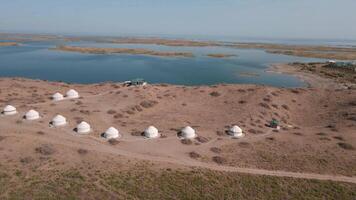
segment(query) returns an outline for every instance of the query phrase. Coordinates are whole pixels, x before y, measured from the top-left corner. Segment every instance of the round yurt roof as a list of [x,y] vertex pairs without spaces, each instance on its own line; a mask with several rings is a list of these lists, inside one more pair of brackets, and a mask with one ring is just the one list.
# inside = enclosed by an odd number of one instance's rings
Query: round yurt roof
[[63,99],[63,95],[62,94],[57,92],[58,93],[56,93],[51,97],[56,100],[57,99]]
[[61,115],[56,115],[52,120],[52,122],[65,122],[66,120],[66,118]]
[[36,111],[31,109],[31,110],[28,111],[25,115],[26,118],[29,119],[38,118],[39,116],[39,112]]
[[90,126],[87,122],[83,121],[77,125],[77,129],[79,130],[80,129],[90,129]]
[[119,132],[116,128],[112,127],[111,127],[105,131],[104,136],[106,138],[110,138],[108,139],[112,138],[116,138],[119,137]]
[[144,132],[145,136],[150,138],[154,137],[158,137],[158,130],[157,128],[153,126],[149,126]]
[[232,133],[242,133],[242,130],[239,126],[235,125],[233,126],[228,130]]
[[196,135],[195,131],[192,127],[188,126],[184,128],[181,130],[181,136],[185,138],[194,138]]
[[11,105],[7,105],[4,109],[3,111],[6,112],[11,112],[16,111],[16,108],[15,107]]
[[79,95],[77,91],[73,89],[69,89],[71,90],[67,91],[66,96],[69,97],[78,97]]

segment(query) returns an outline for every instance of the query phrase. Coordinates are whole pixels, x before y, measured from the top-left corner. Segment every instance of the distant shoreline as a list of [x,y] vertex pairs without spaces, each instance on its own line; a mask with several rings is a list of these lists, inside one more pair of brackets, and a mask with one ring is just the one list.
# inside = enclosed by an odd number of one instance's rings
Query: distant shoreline
[[4,46],[2,47],[7,46],[18,46],[19,44],[15,42],[0,42],[0,46]]
[[[219,47],[243,49],[258,49],[263,50],[267,53],[312,58],[331,59],[344,60],[356,60],[356,47],[351,45],[347,47],[340,47],[324,45],[295,45],[285,44],[269,43],[247,42],[236,42],[206,41],[183,39],[168,39],[156,37],[111,37],[89,36],[68,36],[46,35],[18,34],[8,34],[0,33],[0,40],[15,41],[15,43],[18,41],[24,42],[29,41],[49,41],[53,40],[67,42],[73,42],[84,41],[101,43],[122,44],[143,44],[158,45],[174,47]],[[211,57],[221,58],[226,56],[219,53],[214,53]],[[184,53],[184,55],[179,55],[177,56],[191,57]],[[164,51],[162,56],[166,56]],[[99,53],[104,52],[101,49]],[[167,56],[176,56],[170,54]],[[151,52],[147,54],[153,53]]]
[[75,52],[85,53],[98,54],[122,54],[143,55],[160,56],[165,57],[194,57],[193,53],[187,52],[166,52],[156,51],[145,49],[139,49],[119,48],[105,48],[87,47],[67,46],[56,46],[58,47],[51,49],[54,50],[64,51]]

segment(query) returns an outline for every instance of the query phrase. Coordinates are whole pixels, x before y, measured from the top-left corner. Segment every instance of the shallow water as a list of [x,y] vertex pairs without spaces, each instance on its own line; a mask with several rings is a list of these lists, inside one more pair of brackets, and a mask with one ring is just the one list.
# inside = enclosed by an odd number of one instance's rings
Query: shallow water
[[[118,44],[97,43],[89,42],[68,42],[66,45],[101,47],[145,48],[160,51],[172,51],[193,52],[195,56],[192,58],[174,58],[123,54],[101,55],[48,50],[58,44],[63,44],[58,42],[27,42],[20,46],[14,47],[0,47],[0,77],[23,77],[77,83],[93,83],[109,81],[117,81],[121,82],[135,78],[143,78],[151,83],[165,83],[185,85],[209,85],[221,83],[232,83],[261,84],[282,87],[302,87],[306,84],[292,76],[266,72],[269,65],[274,63],[297,62],[324,61],[321,59],[302,58],[298,57],[270,54],[266,53],[262,50],[256,50],[236,49],[221,47],[171,47],[156,45]],[[224,53],[237,55],[236,57],[224,58],[212,58],[205,56],[210,53]]]

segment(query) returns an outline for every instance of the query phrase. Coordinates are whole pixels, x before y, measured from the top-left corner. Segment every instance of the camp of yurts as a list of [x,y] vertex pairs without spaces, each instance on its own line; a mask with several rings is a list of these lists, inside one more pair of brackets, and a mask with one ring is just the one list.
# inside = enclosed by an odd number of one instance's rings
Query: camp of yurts
[[62,94],[57,92],[58,93],[56,93],[52,96],[52,100],[56,101],[60,101],[64,99],[64,98]]
[[110,128],[106,130],[103,136],[107,139],[113,139],[118,138],[120,137],[119,132],[116,128],[112,127],[110,127]]
[[63,126],[67,124],[66,118],[61,115],[57,115],[52,119],[51,124],[56,127],[61,126]]
[[12,115],[17,114],[17,111],[15,107],[11,105],[7,105],[3,110],[3,114],[6,115]]
[[87,122],[83,121],[77,125],[76,129],[77,133],[82,134],[89,133],[91,131],[91,127],[90,126]]
[[231,136],[239,138],[239,137],[243,137],[244,135],[241,128],[239,126],[235,125],[231,127],[228,132]]
[[70,99],[76,98],[79,98],[79,95],[77,91],[73,89],[70,89],[68,92],[67,90],[66,97]]
[[184,128],[183,128],[180,133],[180,136],[185,139],[194,139],[196,136],[195,130],[192,127],[188,126]]
[[159,137],[159,133],[157,128],[153,126],[149,126],[144,132],[145,137],[150,138],[155,138]]
[[29,110],[25,115],[25,119],[28,120],[36,120],[40,118],[39,112],[38,112],[34,110]]

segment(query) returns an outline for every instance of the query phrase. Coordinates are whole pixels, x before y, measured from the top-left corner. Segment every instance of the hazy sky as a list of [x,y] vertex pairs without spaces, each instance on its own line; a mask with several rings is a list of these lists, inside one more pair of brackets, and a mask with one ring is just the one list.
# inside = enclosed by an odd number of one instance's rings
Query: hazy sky
[[58,33],[85,33],[107,35],[134,34],[163,34],[186,35],[200,35],[204,36],[213,35],[221,36],[281,38],[318,38],[341,39],[356,39],[356,0],[0,0],[1,11],[0,16],[0,31]]

